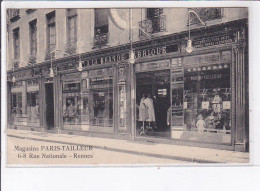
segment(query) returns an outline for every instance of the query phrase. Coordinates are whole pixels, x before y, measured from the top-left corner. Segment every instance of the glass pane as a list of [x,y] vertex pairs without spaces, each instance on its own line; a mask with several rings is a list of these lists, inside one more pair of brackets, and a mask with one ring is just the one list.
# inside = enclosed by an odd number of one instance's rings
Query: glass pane
[[69,93],[65,94],[64,92],[63,97],[63,117],[64,125],[76,125],[81,124],[80,111],[81,113],[81,98],[79,93]]
[[[222,143],[231,144],[231,122],[230,118],[231,102],[230,75],[230,67],[226,64],[219,64],[215,65],[211,65],[197,68],[186,68],[184,72],[184,89],[181,90],[176,86],[178,79],[182,79],[177,73],[173,79],[175,85],[172,88],[172,106],[173,108],[181,106],[176,96],[180,95],[179,97],[183,99],[183,115],[182,111],[178,112],[182,115],[177,115],[177,110],[176,108],[172,115],[172,138],[180,139],[216,143]],[[183,127],[177,120],[184,115]],[[183,90],[183,98],[181,95]],[[175,111],[176,115],[174,115]],[[175,124],[179,123],[179,125]]]
[[12,102],[11,106],[12,104],[11,115],[11,123],[15,125],[22,125],[24,124],[24,120],[23,115],[25,112],[24,110],[23,112],[22,103],[22,93],[20,92],[16,93],[12,93]]
[[95,9],[95,24],[96,28],[98,26],[107,25],[108,23],[108,9]]
[[37,91],[33,92],[27,92],[27,124],[30,125],[35,126],[39,126],[40,124],[39,101],[39,92]]
[[112,89],[108,88],[106,89],[99,89],[93,90],[92,89],[90,97],[91,95],[93,102],[91,109],[91,125],[98,126],[108,127],[113,125],[113,93]]

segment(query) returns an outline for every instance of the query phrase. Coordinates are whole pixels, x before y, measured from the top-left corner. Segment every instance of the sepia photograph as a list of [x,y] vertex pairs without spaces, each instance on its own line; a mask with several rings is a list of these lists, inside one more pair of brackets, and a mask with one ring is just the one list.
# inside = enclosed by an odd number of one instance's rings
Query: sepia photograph
[[126,165],[179,165],[202,164],[250,164],[249,107],[249,34],[248,30],[249,14],[249,7],[220,7],[192,7],[116,7],[76,8],[72,7],[62,8],[5,8],[6,22],[6,72],[6,100],[6,123],[7,165],[46,165],[50,166],[63,165],[111,165],[115,166]]

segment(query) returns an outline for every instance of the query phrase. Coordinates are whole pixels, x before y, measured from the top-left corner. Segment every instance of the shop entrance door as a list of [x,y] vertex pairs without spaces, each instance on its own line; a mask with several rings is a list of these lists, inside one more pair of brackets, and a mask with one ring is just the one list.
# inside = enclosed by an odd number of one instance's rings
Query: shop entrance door
[[[156,71],[137,73],[136,76],[136,98],[137,110],[136,117],[137,121],[136,124],[137,136],[151,136],[166,137],[170,137],[170,128],[168,111],[170,107],[170,70],[163,70],[161,71]],[[148,100],[151,98],[152,102]],[[146,112],[148,113],[146,116]]]
[[47,129],[50,129],[54,127],[54,98],[53,87],[53,83],[46,83],[45,86],[45,93],[46,109],[46,123]]

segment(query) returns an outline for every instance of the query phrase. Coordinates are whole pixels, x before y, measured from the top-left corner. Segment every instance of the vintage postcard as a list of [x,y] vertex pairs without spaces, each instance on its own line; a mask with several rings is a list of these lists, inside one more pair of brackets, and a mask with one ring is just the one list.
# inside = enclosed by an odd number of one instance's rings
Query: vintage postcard
[[249,11],[248,7],[218,7],[214,6],[202,7],[105,7],[68,7],[64,8],[14,7],[9,4],[4,11],[2,19],[6,21],[6,72],[6,107],[7,165],[144,165],[203,164],[249,164],[249,61],[248,34]]

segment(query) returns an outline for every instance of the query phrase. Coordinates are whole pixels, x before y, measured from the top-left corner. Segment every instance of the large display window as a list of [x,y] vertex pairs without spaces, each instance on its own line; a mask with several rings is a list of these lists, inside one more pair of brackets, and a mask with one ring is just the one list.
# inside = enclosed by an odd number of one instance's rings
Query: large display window
[[189,57],[185,60],[184,67],[175,65],[172,68],[172,113],[171,117],[172,131],[172,138],[194,141],[227,144],[231,144],[231,63],[231,55],[229,51],[205,55]]
[[89,82],[90,86],[89,95],[89,99],[90,105],[89,103],[90,117],[90,126],[99,127],[113,127],[113,69],[111,68],[106,68],[104,69],[89,71],[89,78],[90,76]]
[[11,124],[16,125],[29,126],[33,126],[35,127],[40,126],[40,120],[39,99],[39,90],[38,79],[31,79],[33,80],[22,81],[18,81],[14,83],[11,89]]
[[82,103],[80,91],[80,81],[78,80],[70,80],[68,81],[64,81],[63,84],[63,118],[64,126],[65,128],[70,126],[75,125],[73,126],[81,125],[81,107]]
[[106,68],[104,69],[94,70],[82,72],[82,75],[76,74],[65,75],[62,77],[63,83],[62,97],[63,103],[63,125],[64,129],[78,130],[98,132],[107,132],[106,129],[113,126],[113,68]]

